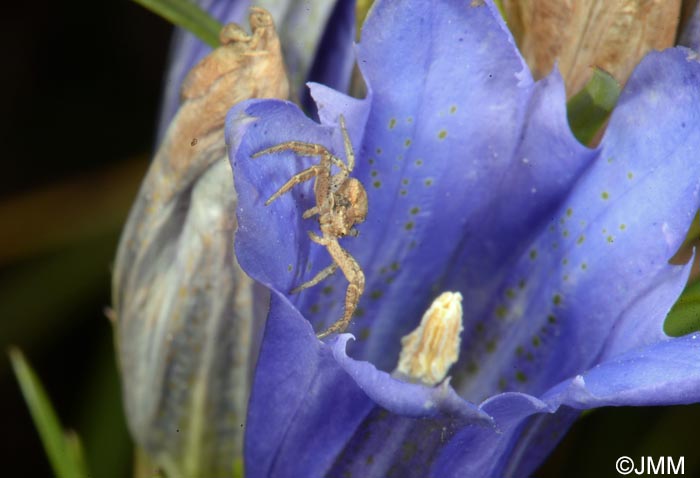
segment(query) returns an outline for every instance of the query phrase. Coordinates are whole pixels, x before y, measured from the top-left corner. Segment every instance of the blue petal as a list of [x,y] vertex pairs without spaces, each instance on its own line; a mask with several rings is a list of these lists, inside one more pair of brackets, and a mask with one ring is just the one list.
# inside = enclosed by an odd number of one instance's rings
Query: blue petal
[[[308,74],[308,81],[320,83],[341,92],[349,91],[355,57],[353,47],[353,42],[355,35],[355,0],[337,0],[332,13],[327,22],[314,59]],[[305,111],[315,112],[316,107],[307,89],[302,88],[300,103]],[[302,29],[307,27],[302,25]]]
[[[409,431],[424,440],[428,430],[436,430],[436,424],[489,424],[488,416],[454,394],[447,384],[434,388],[400,382],[366,363],[355,362],[344,354],[348,336],[337,336],[327,346],[317,340],[308,323],[283,296],[274,293],[258,365],[248,415],[246,435],[246,474],[253,476],[322,476],[337,460],[336,469],[357,466],[357,453],[376,453],[376,447],[367,447],[367,434],[357,432],[363,427],[387,430],[388,423],[394,436],[381,439],[382,446],[389,446],[391,441],[402,445]],[[353,436],[360,437],[361,450],[354,450]],[[388,465],[378,457],[373,469]],[[386,454],[385,460],[397,459],[392,454]],[[438,439],[441,435],[433,433],[433,438]]]
[[688,270],[667,264],[682,242],[698,205],[698,189],[700,185],[700,162],[689,160],[700,146],[700,131],[690,126],[697,123],[700,111],[700,64],[687,58],[688,50],[677,49],[649,55],[633,73],[612,117],[596,159],[540,231],[537,237],[511,267],[508,276],[494,294],[493,313],[484,338],[495,342],[494,350],[476,356],[479,372],[469,377],[467,370],[462,377],[465,385],[458,389],[462,395],[498,389],[518,390],[538,395],[559,381],[587,369],[601,359],[663,338],[662,323],[666,314],[682,290]]
[[636,406],[686,404],[700,402],[700,336],[694,334],[684,337],[662,341],[621,355],[601,363],[584,373],[555,387],[544,395],[543,400],[551,404],[583,409],[605,406],[631,405]]
[[[335,123],[340,112],[346,116],[357,157],[356,177],[368,188],[369,208],[367,222],[359,227],[360,237],[346,240],[343,244],[362,266],[367,278],[367,291],[359,309],[354,330],[359,339],[352,349],[355,357],[367,359],[386,370],[392,369],[398,355],[400,337],[413,327],[437,293],[451,286],[465,293],[465,313],[475,328],[508,265],[535,233],[533,226],[544,222],[593,154],[578,144],[569,132],[565,117],[563,85],[558,76],[533,86],[503,25],[490,6],[464,8],[448,4],[439,10],[420,3],[405,2],[395,5],[377,3],[366,22],[359,58],[370,90],[366,101],[358,101],[319,87],[313,88],[323,122]],[[345,280],[339,275],[327,281],[327,296],[321,287],[309,289],[295,303],[318,329],[341,316]],[[317,133],[280,121],[270,130],[275,132],[247,151],[254,152],[281,141],[296,139],[318,143]],[[330,263],[324,251],[314,245],[309,252],[306,276],[294,278],[296,286]],[[277,187],[310,162],[298,161],[295,169],[286,169],[272,181]],[[325,143],[342,157],[342,144],[336,129],[334,145]],[[259,128],[267,129],[268,118],[260,113]],[[296,247],[309,247],[303,233],[294,236],[304,239]],[[275,165],[294,160],[290,157],[275,159]],[[540,192],[534,201],[530,200],[532,187]],[[297,214],[312,203],[297,204]],[[246,155],[240,148],[236,154],[240,161]],[[460,81],[453,86],[445,86],[449,80]],[[413,312],[395,316],[398,310]],[[388,43],[387,38],[402,40]]]

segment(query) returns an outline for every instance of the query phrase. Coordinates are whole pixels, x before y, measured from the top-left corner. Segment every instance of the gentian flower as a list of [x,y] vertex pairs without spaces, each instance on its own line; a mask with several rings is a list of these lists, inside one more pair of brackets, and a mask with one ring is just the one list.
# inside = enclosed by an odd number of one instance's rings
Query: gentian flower
[[[534,471],[581,412],[600,406],[684,404],[700,401],[700,339],[695,334],[673,339],[662,332],[664,317],[684,287],[690,267],[669,265],[699,205],[700,164],[695,156],[700,147],[700,66],[693,51],[679,48],[648,54],[630,77],[598,148],[589,149],[576,142],[566,122],[564,83],[557,71],[535,83],[492,2],[380,0],[373,6],[363,28],[356,58],[369,90],[365,99],[354,99],[318,83],[310,86],[319,111],[320,125],[307,118],[293,103],[255,99],[238,105],[228,114],[226,132],[239,202],[236,255],[244,271],[271,290],[270,308],[255,374],[246,427],[245,462],[247,477],[342,476],[527,476]],[[319,232],[316,222],[301,215],[315,204],[313,181],[303,182],[266,207],[263,202],[296,173],[319,161],[290,151],[251,158],[263,149],[292,140],[320,144],[345,157],[339,119],[343,115],[357,159],[353,175],[367,188],[369,212],[357,235],[339,240],[364,271],[367,285],[348,332],[320,340],[314,335],[341,317],[347,280],[339,273],[296,295],[289,292],[330,264],[326,249],[310,240],[307,231]],[[444,381],[434,385],[392,377],[401,351],[401,338],[417,327],[431,301],[447,290],[463,296],[463,328],[459,358]]]

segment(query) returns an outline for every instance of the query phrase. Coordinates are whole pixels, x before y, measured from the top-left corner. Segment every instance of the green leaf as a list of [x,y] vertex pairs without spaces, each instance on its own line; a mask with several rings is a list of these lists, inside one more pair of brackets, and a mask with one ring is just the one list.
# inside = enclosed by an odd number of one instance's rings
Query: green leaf
[[665,320],[664,325],[664,331],[667,335],[675,337],[683,336],[696,331],[700,331],[700,282],[696,282],[687,286],[681,296],[671,310]]
[[56,476],[63,478],[77,478],[89,476],[78,436],[72,432],[65,433],[44,389],[35,373],[26,360],[20,350],[11,347],[9,354],[14,371],[47,454],[52,468]]
[[219,33],[222,27],[221,23],[211,16],[194,2],[187,0],[134,0],[134,1],[174,24],[187,30],[199,38],[204,42],[213,48],[219,47]]
[[576,138],[583,144],[589,144],[603,125],[614,107],[620,94],[620,86],[610,74],[600,69],[594,69],[594,74],[582,90],[571,98],[567,104],[567,115],[570,126]]

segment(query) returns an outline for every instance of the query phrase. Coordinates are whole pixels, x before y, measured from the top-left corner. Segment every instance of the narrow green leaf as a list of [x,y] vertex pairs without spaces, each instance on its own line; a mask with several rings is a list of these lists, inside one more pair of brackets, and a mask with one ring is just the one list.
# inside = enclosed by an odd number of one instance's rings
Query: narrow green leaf
[[219,33],[222,27],[221,23],[212,17],[195,3],[189,0],[134,0],[134,1],[174,24],[188,30],[213,48],[219,47]]
[[62,478],[78,478],[88,476],[87,470],[79,441],[75,434],[65,435],[59,420],[38,378],[19,349],[11,348],[9,354],[16,377],[28,406],[55,475]]
[[65,441],[68,457],[75,470],[76,476],[83,477],[88,477],[89,475],[87,467],[87,462],[85,455],[84,448],[78,435],[78,434],[71,430],[65,431]]
[[576,138],[583,144],[589,144],[603,125],[614,107],[620,94],[620,86],[612,76],[603,70],[595,69],[592,77],[580,92],[573,96],[567,103],[567,115],[570,126]]
[[687,286],[681,296],[671,310],[665,320],[664,325],[664,331],[668,336],[678,337],[700,330],[700,282],[696,282]]

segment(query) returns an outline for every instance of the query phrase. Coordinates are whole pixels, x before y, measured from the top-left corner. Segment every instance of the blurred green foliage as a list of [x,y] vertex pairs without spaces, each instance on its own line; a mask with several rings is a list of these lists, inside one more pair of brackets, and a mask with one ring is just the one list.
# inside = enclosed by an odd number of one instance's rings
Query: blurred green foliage
[[81,443],[77,435],[71,431],[64,431],[44,389],[31,367],[18,349],[12,348],[9,353],[15,373],[47,454],[55,475],[61,477],[85,477],[89,476]]

